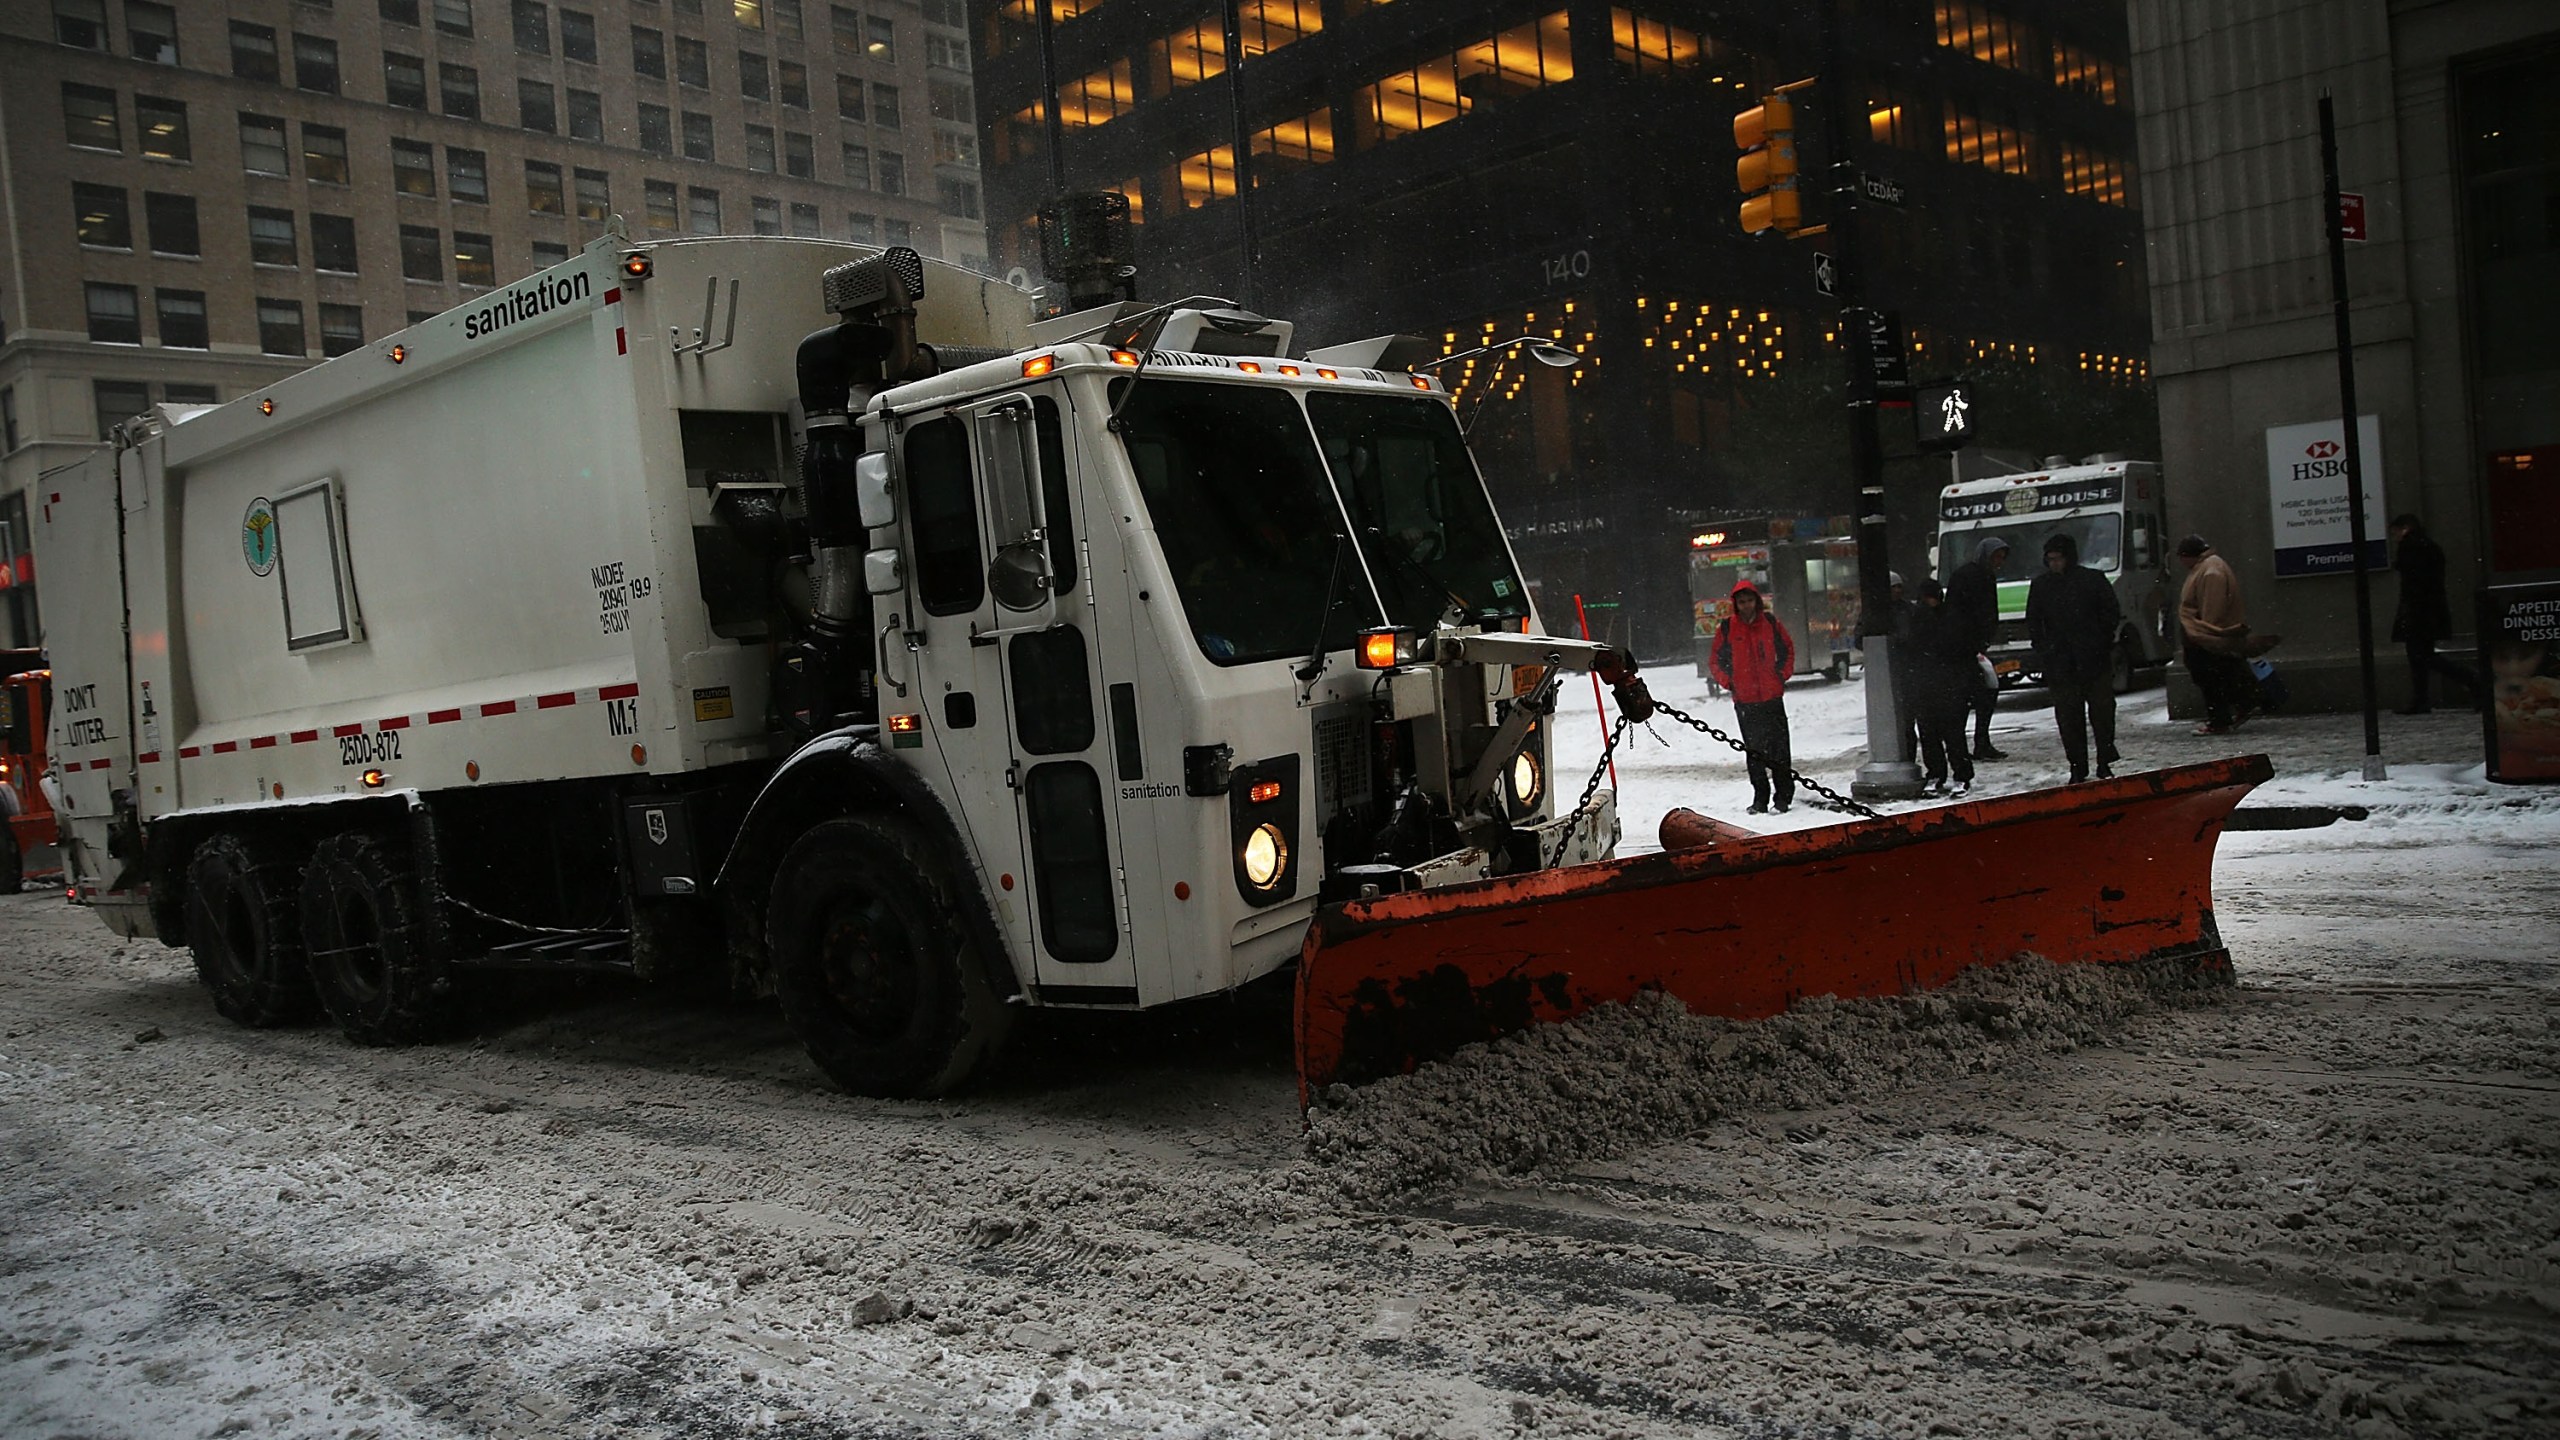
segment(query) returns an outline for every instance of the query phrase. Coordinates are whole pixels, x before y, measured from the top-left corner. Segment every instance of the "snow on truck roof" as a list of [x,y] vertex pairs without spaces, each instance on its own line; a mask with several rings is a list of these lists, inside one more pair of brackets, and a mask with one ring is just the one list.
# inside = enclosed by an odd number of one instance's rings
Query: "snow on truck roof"
[[952,402],[959,398],[1055,374],[1091,370],[1143,373],[1146,377],[1199,378],[1284,385],[1302,389],[1349,387],[1425,393],[1447,399],[1436,377],[1398,371],[1321,365],[1307,360],[1265,356],[1233,356],[1156,350],[1145,354],[1142,366],[1139,352],[1093,342],[1076,341],[1044,346],[1028,346],[1007,355],[961,366],[935,376],[882,391],[873,408],[900,413]]
[[1945,486],[1941,496],[1954,497],[1993,493],[2024,485],[2065,484],[2088,480],[2122,476],[2136,470],[2157,469],[2157,462],[2141,461],[2116,461],[2099,464],[2068,466],[1964,481]]

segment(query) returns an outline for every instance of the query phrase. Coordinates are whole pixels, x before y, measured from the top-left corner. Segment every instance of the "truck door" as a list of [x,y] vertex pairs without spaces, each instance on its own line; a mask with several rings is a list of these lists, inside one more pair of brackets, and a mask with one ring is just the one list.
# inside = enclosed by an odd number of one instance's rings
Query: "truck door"
[[[1066,1003],[1135,1003],[1134,963],[1123,933],[1120,870],[1103,790],[1108,740],[1102,720],[1101,657],[1085,596],[1068,443],[1058,403],[1050,394],[1018,392],[964,407],[908,428],[905,439],[915,547],[911,552],[927,644],[917,656],[919,695],[885,704],[923,706],[940,744],[992,899],[1018,961],[1027,957],[1045,999]],[[948,482],[956,474],[970,478],[965,491]]]

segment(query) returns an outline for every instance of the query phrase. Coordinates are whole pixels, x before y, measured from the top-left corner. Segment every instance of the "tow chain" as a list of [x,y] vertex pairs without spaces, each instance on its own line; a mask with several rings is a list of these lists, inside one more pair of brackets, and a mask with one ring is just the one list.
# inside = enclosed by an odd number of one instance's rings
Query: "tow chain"
[[[1622,713],[1606,738],[1602,752],[1557,843],[1556,849],[1546,862],[1549,868],[1561,863],[1618,746],[1634,722]],[[1823,798],[1831,808],[1863,818],[1878,818],[1880,813],[1789,767],[1782,767],[1794,784]],[[1655,700],[1653,710],[1723,743],[1747,756],[1751,753],[1747,744],[1722,730],[1671,705]]]

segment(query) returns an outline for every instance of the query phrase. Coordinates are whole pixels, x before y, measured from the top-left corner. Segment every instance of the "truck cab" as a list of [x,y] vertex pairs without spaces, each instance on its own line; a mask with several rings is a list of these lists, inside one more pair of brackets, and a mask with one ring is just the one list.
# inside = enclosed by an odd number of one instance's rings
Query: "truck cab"
[[2157,463],[2096,458],[2086,463],[1965,481],[1941,492],[1934,566],[1942,583],[1978,554],[1984,540],[1998,538],[2010,547],[2010,559],[1998,583],[1999,629],[1989,656],[2003,688],[2039,680],[2025,625],[2026,598],[2048,537],[2066,533],[2077,542],[2081,563],[2104,575],[2117,595],[2121,617],[2115,655],[2114,687],[2120,694],[2132,688],[2141,669],[2165,666],[2176,652],[2174,608],[2178,585],[2170,570],[2164,519],[2164,495]]

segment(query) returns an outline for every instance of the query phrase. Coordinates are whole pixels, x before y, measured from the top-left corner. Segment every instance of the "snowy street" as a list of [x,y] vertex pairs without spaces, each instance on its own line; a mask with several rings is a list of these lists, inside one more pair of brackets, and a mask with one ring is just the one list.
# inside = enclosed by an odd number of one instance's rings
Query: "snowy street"
[[[2239,988],[2195,997],[2024,961],[1933,1000],[1817,1005],[1750,1027],[1631,1007],[1372,1088],[1301,1130],[1281,986],[1138,1018],[1041,1018],[989,1084],[940,1105],[858,1101],[827,1088],[769,1008],[606,987],[508,997],[466,1036],[433,1048],[358,1050],[327,1028],[251,1033],[216,1017],[183,952],[119,940],[48,892],[0,902],[0,1436],[1298,1436],[2551,1435],[2560,1411],[2560,791],[2484,784],[2475,716],[2383,717],[2390,781],[2363,784],[2356,716],[2268,717],[2212,740],[2168,719],[2157,683],[2122,701],[2125,771],[2263,750],[2278,774],[2249,804],[2364,805],[2368,820],[2225,836],[2215,886]],[[1740,758],[1667,722],[1620,754],[1626,849],[1644,849],[1669,805],[1744,819]],[[1856,685],[1790,691],[1799,767],[1845,791],[1863,735]],[[2003,706],[1977,795],[2061,782],[2052,717],[2032,691]],[[1568,688],[1554,782],[1569,795],[1598,756],[1589,695]],[[1673,670],[1652,675],[1663,698],[1730,729],[1732,708]],[[1772,825],[1837,823],[1804,806]]]

